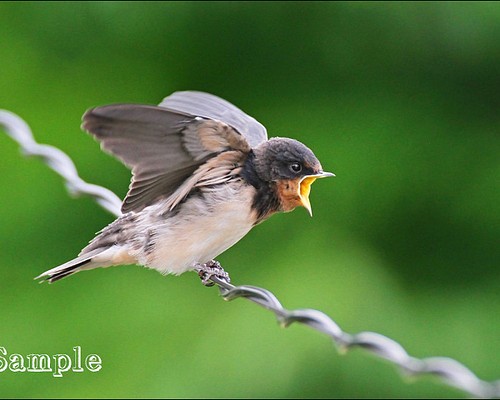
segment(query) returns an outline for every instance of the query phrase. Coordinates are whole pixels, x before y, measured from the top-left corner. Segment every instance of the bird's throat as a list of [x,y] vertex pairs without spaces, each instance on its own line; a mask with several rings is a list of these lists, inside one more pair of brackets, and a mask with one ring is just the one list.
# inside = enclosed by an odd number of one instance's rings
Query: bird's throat
[[298,206],[302,205],[302,201],[300,193],[300,181],[297,179],[284,180],[286,179],[276,182],[276,192],[281,204],[281,210],[285,212],[291,211]]

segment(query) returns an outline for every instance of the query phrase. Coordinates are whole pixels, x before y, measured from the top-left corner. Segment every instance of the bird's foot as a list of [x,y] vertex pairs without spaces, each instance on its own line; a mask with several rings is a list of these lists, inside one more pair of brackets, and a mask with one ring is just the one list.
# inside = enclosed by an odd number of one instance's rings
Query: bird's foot
[[210,278],[215,277],[230,283],[230,279],[229,275],[222,267],[219,262],[215,260],[212,260],[208,262],[201,264],[197,264],[196,269],[200,278],[202,281],[203,285],[210,287],[216,284]]

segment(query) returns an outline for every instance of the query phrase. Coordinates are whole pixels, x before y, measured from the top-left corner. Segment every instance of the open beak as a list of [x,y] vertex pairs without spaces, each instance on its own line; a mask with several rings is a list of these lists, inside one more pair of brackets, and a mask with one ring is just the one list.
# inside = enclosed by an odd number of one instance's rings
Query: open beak
[[302,206],[306,208],[312,218],[312,210],[311,205],[309,200],[309,196],[311,189],[311,185],[316,179],[335,176],[335,174],[329,172],[325,172],[321,171],[321,172],[317,174],[304,176],[299,183],[299,193],[300,199]]

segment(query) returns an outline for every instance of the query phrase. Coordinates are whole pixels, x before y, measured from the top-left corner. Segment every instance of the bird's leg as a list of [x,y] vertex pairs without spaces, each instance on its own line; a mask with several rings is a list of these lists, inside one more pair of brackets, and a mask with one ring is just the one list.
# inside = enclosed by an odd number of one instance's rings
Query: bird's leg
[[215,284],[213,281],[209,280],[214,276],[220,279],[224,280],[228,283],[230,283],[230,279],[229,275],[222,267],[219,262],[215,260],[212,260],[208,262],[201,264],[197,264],[196,269],[197,272],[202,281],[203,285],[208,286],[212,286]]

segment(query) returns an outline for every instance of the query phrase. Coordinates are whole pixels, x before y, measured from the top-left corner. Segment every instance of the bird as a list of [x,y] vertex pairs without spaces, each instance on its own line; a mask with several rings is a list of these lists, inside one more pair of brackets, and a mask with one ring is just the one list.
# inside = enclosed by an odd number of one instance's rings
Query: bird
[[167,274],[178,275],[204,265],[208,267],[220,265],[213,259],[242,239],[253,227],[279,212],[289,212],[301,205],[313,216],[309,196],[312,183],[317,179],[336,175],[324,171],[318,159],[306,145],[294,139],[282,137],[268,138],[266,128],[255,119],[224,99],[208,93],[197,91],[177,91],[165,98],[158,106],[139,104],[113,104],[91,108],[84,113],[81,127],[99,141],[103,151],[112,154],[132,170],[130,186],[121,206],[122,215],[100,231],[74,259],[44,272],[35,278],[51,283],[81,271],[102,267],[136,264]]

